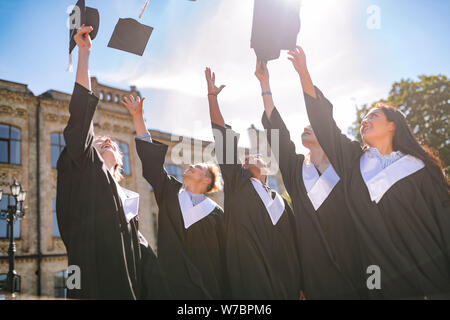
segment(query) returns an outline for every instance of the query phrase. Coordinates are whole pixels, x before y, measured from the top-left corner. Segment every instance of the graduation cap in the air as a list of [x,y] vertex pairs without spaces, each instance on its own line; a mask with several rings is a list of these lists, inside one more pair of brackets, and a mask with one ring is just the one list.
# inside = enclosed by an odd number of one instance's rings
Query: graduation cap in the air
[[[145,25],[140,23],[134,19],[130,18],[120,18],[116,25],[110,40],[107,46],[113,48],[120,50],[132,53],[142,56],[147,44],[153,29],[152,27]],[[146,0],[143,6],[139,15],[139,18],[141,18],[148,5],[149,1]]]
[[74,38],[78,30],[84,23],[86,26],[90,26],[94,29],[89,34],[92,40],[96,37],[99,27],[100,19],[98,10],[93,8],[87,7],[85,5],[85,0],[78,0],[71,13],[69,19],[69,25],[70,29],[69,38],[69,70],[71,70],[72,64],[71,58],[71,54],[76,45]]
[[298,34],[300,30],[300,19],[299,15],[300,7],[300,0],[255,0],[254,7],[253,23],[251,39],[251,47],[255,50],[258,60],[267,61],[279,58],[281,50],[291,50],[295,49]]
[[134,19],[130,18],[124,18],[126,19],[119,18],[119,20],[115,27],[114,31],[110,40],[107,46],[113,48],[120,50],[129,52],[138,55],[142,56],[153,29],[152,27],[145,25],[140,23]]

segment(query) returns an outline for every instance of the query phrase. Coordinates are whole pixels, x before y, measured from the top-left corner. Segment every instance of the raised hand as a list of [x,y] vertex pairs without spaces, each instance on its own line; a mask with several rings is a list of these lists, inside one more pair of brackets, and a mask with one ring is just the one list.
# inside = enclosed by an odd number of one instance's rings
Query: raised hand
[[294,67],[298,73],[303,73],[307,71],[306,58],[306,56],[303,50],[300,46],[296,46],[296,49],[292,50],[288,52],[289,57],[288,58],[292,63]]
[[215,73],[213,72],[211,77],[211,69],[208,67],[206,67],[205,71],[205,75],[207,83],[208,95],[216,95],[216,96],[221,92],[224,87],[225,89],[225,85],[220,85],[222,86],[218,87],[215,85]]
[[255,73],[255,75],[262,85],[264,83],[268,84],[269,82],[269,74],[267,66],[267,62],[263,61],[257,61]]
[[79,48],[79,50],[88,50],[90,49],[92,44],[91,39],[89,33],[93,31],[93,28],[90,26],[86,26],[83,24],[77,31],[76,36],[75,34],[74,39],[76,43]]
[[129,99],[125,96],[121,102],[128,110],[132,116],[133,117],[139,116],[143,115],[143,103],[145,99],[145,97],[141,99],[138,95],[136,99],[131,95],[130,94]]

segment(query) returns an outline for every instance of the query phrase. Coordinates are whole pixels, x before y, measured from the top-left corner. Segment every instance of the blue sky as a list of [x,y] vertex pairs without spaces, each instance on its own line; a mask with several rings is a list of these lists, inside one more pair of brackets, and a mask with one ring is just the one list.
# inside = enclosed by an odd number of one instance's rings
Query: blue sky
[[[228,85],[219,97],[225,120],[241,133],[253,123],[260,128],[260,117],[263,110],[259,86],[254,76],[255,56],[249,45],[251,29],[253,0],[151,0],[141,22],[155,28],[143,57],[108,48],[107,44],[118,18],[137,17],[145,0],[86,0],[87,5],[99,9],[101,17],[100,29],[92,47],[90,71],[102,83],[123,88],[135,84],[146,98],[145,115],[149,127],[211,140],[203,69],[207,65],[217,72],[217,83]],[[303,0],[301,12],[302,28],[298,38],[306,53],[311,74],[315,83],[334,104],[334,113],[338,124],[345,133],[355,117],[355,104],[370,103],[387,95],[392,83],[403,78],[415,78],[420,74],[443,74],[448,76],[450,72],[450,40],[450,23],[447,16],[450,11],[450,0]],[[72,90],[75,74],[66,72],[68,53],[67,7],[77,1],[61,0],[0,0],[0,78],[27,84],[35,95],[50,89],[68,92]],[[280,59],[269,63],[274,100],[291,131],[299,151],[301,150],[300,133],[308,122],[298,79],[284,53]],[[367,29],[368,8],[375,4],[380,10],[380,29]],[[74,50],[74,62],[78,55]]]

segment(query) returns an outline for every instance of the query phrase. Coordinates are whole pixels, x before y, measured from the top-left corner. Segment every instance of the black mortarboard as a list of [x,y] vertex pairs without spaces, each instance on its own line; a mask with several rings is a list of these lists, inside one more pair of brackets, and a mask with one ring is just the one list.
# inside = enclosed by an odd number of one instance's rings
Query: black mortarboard
[[123,19],[121,17],[115,27],[114,31],[108,44],[108,47],[114,48],[120,50],[126,51],[138,55],[142,56],[153,29],[152,27],[145,25],[140,23],[134,19],[130,18]]
[[299,15],[300,7],[300,0],[255,0],[252,32],[251,41],[251,47],[255,50],[258,60],[267,61],[279,58],[281,50],[290,50],[295,49],[298,34],[300,30],[300,19]]
[[96,37],[99,27],[100,19],[98,10],[93,8],[87,7],[85,5],[85,0],[78,0],[70,15],[69,22],[70,31],[69,36],[69,70],[71,67],[71,53],[76,45],[74,38],[76,34],[78,29],[84,24],[93,28],[93,31],[89,34],[92,40]]

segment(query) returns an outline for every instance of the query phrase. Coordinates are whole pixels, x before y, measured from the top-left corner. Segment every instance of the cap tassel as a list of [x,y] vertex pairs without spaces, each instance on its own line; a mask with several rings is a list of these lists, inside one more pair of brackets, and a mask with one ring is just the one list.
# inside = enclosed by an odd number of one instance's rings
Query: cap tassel
[[69,72],[73,72],[72,56],[72,53],[69,53],[69,59],[68,66],[66,71]]
[[142,9],[141,10],[140,14],[139,15],[139,19],[141,19],[148,5],[149,1],[150,0],[146,0]]

